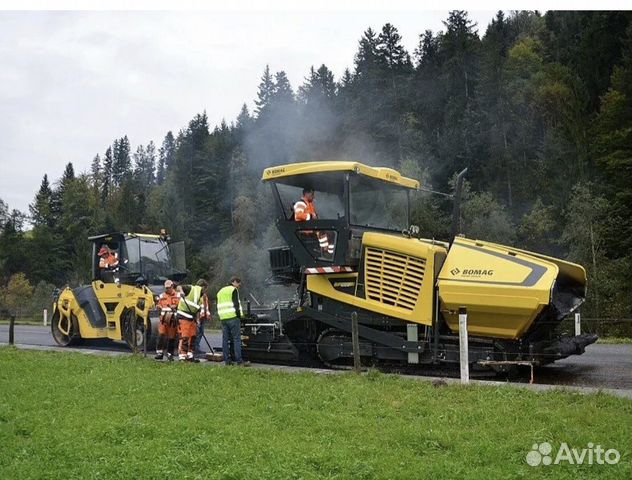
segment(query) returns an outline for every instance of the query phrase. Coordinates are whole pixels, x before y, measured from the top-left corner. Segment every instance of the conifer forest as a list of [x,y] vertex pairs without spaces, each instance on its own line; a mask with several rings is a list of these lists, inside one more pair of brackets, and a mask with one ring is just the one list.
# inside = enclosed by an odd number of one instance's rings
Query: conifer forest
[[[0,198],[0,308],[12,304],[17,294],[31,298],[22,308],[40,310],[54,288],[90,282],[90,235],[119,231],[157,233],[164,227],[174,240],[185,241],[190,281],[204,276],[217,289],[234,273],[243,276],[245,289],[264,300],[275,292],[264,285],[268,270],[268,248],[281,242],[274,225],[273,197],[260,179],[263,168],[287,163],[322,160],[353,160],[375,166],[388,166],[421,181],[424,188],[450,193],[457,172],[468,168],[461,212],[461,232],[467,236],[559,257],[581,264],[588,271],[588,297],[581,314],[598,318],[628,318],[632,317],[632,12],[550,11],[544,14],[531,11],[498,12],[489,25],[475,25],[464,11],[451,11],[441,31],[420,31],[416,49],[407,52],[395,24],[358,32],[357,52],[338,79],[325,64],[311,66],[301,85],[291,85],[284,71],[263,70],[252,110],[244,104],[238,117],[211,126],[203,109],[181,128],[142,146],[132,138],[103,139],[103,151],[94,152],[90,171],[76,171],[71,158],[64,166],[41,173],[42,181],[27,211],[17,211]],[[442,197],[419,191],[412,201],[412,223],[419,226],[424,237],[448,240],[452,205]]]

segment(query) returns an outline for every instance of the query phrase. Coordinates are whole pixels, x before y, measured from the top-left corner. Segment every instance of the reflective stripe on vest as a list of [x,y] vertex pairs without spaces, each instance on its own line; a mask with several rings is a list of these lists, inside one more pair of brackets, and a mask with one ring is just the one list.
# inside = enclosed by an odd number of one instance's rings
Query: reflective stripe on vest
[[[236,289],[234,286],[230,285],[224,287],[220,289],[217,295],[217,307],[218,315],[220,320],[224,320],[231,319],[237,317],[237,312],[236,312],[232,298],[233,293]],[[239,293],[237,293],[238,297],[239,302]],[[241,303],[240,306],[241,309]]]
[[202,287],[198,286],[192,286],[190,292],[185,298],[181,298],[178,305],[178,313],[182,315],[187,318],[193,318],[203,306],[199,304],[202,294]]

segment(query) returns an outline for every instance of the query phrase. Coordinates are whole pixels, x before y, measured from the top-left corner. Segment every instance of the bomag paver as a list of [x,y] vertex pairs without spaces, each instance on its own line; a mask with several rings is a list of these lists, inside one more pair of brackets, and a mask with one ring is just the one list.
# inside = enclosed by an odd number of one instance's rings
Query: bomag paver
[[[464,170],[459,177],[454,195],[453,232],[448,242],[420,237],[417,227],[410,227],[410,194],[420,189],[420,183],[389,168],[374,168],[349,160],[291,164],[265,169],[262,180],[270,185],[277,208],[276,224],[287,245],[269,250],[273,282],[298,285],[295,298],[267,307],[252,308],[250,317],[243,325],[246,355],[253,360],[298,363],[311,359],[332,366],[348,366],[353,356],[351,315],[356,312],[359,324],[360,354],[366,364],[443,365],[459,363],[458,311],[465,306],[468,313],[469,361],[474,369],[505,370],[515,363],[546,364],[571,355],[583,353],[586,346],[596,341],[595,335],[563,336],[558,331],[561,320],[576,310],[586,298],[586,272],[580,265],[511,247],[458,236],[459,200]],[[292,216],[292,205],[301,198],[303,188],[314,188],[317,220],[298,222]],[[333,251],[322,248],[325,236]]]

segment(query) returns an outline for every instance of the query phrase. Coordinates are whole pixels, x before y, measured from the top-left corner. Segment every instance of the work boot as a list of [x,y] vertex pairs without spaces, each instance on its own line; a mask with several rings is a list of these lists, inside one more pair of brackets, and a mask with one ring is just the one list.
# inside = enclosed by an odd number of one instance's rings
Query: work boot
[[251,366],[251,362],[247,361],[243,361],[241,362],[236,365],[243,367],[249,367]]
[[161,353],[159,353],[154,356],[155,361],[156,360],[162,360],[163,358],[163,354]]
[[193,363],[199,363],[199,359],[195,358],[190,352],[188,355],[187,353],[186,361]]

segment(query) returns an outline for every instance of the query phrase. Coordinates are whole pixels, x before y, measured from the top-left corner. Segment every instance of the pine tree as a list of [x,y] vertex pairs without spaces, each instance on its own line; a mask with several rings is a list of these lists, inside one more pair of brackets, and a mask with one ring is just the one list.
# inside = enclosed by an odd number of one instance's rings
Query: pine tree
[[102,169],[100,157],[98,153],[94,158],[91,165],[91,174],[93,185],[97,190],[100,190],[101,174]]
[[[506,198],[509,208],[513,205],[513,186],[515,173],[510,148],[511,136],[509,130],[510,126],[509,117],[509,105],[511,93],[507,88],[507,82],[505,77],[507,59],[510,43],[509,37],[510,33],[509,26],[502,11],[499,11],[488,27],[481,43],[480,80],[477,93],[479,105],[483,111],[482,118],[483,127],[486,131],[489,160],[480,166],[480,174],[486,176],[485,180],[493,189]],[[497,174],[504,171],[504,175]]]
[[66,191],[75,179],[74,169],[73,165],[70,161],[66,166],[63,174],[56,187],[53,191],[51,197],[51,215],[56,225],[59,221],[62,215],[63,205],[63,198]]
[[159,151],[159,155],[156,170],[156,184],[158,185],[162,185],[165,179],[165,160],[163,155],[162,146]]
[[376,48],[376,55],[379,62],[388,69],[394,71],[400,71],[410,69],[411,65],[410,57],[401,43],[402,38],[397,29],[391,23],[386,23],[383,27],[381,32],[378,37]]
[[244,103],[237,118],[237,128],[245,128],[249,125],[252,120],[252,117],[251,117],[246,104]]
[[164,138],[163,143],[161,147],[161,151],[163,152],[165,163],[165,168],[167,171],[174,165],[175,161],[175,156],[177,147],[177,143],[171,131],[169,131]]
[[198,194],[203,194],[193,188],[198,172],[203,175],[207,175],[213,173],[205,171],[208,159],[205,151],[205,147],[210,135],[206,111],[202,114],[197,114],[189,123],[187,129],[180,133],[178,142],[179,148],[177,149],[174,170],[176,185],[180,186],[182,199],[185,211],[191,212],[194,218],[195,208]]
[[138,146],[136,151],[133,155],[134,165],[134,178],[139,186],[139,187],[146,188],[154,184],[155,180],[155,146],[151,141],[146,148],[141,145]]
[[474,174],[479,170],[478,163],[484,154],[476,149],[480,147],[480,124],[475,95],[478,76],[479,50],[480,39],[475,28],[476,24],[471,21],[465,11],[450,11],[448,19],[444,24],[447,30],[441,39],[441,55],[445,60],[442,65],[440,78],[446,101],[444,108],[444,116],[440,141],[438,146],[441,163],[443,167],[441,183],[445,183],[453,173],[467,166]]
[[29,205],[31,221],[34,227],[45,226],[51,227],[54,225],[54,221],[51,210],[51,204],[53,193],[50,187],[47,174],[45,174],[42,180],[40,188],[33,203]]
[[367,75],[375,71],[378,63],[378,56],[377,51],[378,41],[375,32],[369,27],[363,34],[363,35],[359,42],[359,49],[354,59],[355,67],[355,72],[357,76],[362,76]]
[[171,131],[169,131],[164,138],[161,146],[159,150],[158,161],[156,172],[156,183],[159,185],[163,184],[167,174],[175,162],[176,146],[176,142]]
[[[342,114],[342,121],[346,136],[354,138],[362,138],[361,145],[354,146],[360,156],[369,155],[381,159],[387,156],[380,142],[379,124],[384,121],[383,116],[382,101],[384,78],[380,69],[377,50],[378,43],[377,34],[369,27],[363,34],[359,41],[358,50],[354,57],[355,68],[350,87],[345,90],[339,104],[349,107]],[[387,154],[392,159],[392,151]]]
[[311,101],[316,102],[331,101],[334,97],[336,93],[336,85],[333,74],[323,63],[316,71],[312,65],[309,76],[305,80],[305,84],[299,87],[298,96],[302,102],[307,103]]
[[615,67],[612,75],[611,86],[601,99],[601,109],[592,127],[592,155],[596,158],[603,180],[603,190],[612,200],[612,206],[609,216],[616,219],[608,233],[608,243],[611,257],[616,258],[626,256],[630,258],[632,250],[632,190],[629,179],[632,174],[632,22],[631,22],[624,40],[624,47],[620,65]]
[[350,70],[346,67],[341,78],[338,84],[337,85],[337,91],[341,91],[346,89],[350,87],[352,83],[352,76]]
[[105,153],[103,160],[103,164],[101,190],[101,202],[103,206],[112,192],[112,181],[113,161],[113,157],[112,148],[108,147]]
[[391,24],[387,23],[383,27],[378,39],[377,48],[377,59],[382,71],[380,80],[386,84],[381,88],[384,92],[382,113],[382,117],[387,119],[386,125],[380,126],[379,133],[387,149],[393,152],[392,156],[396,156],[398,163],[401,164],[404,158],[404,143],[403,132],[409,111],[408,90],[409,77],[412,72],[412,64],[409,55],[401,43],[402,38],[397,29]]
[[[9,277],[18,272],[28,272],[32,261],[30,245],[25,237],[23,227],[24,227],[25,217],[20,211],[13,209],[10,213],[7,211],[1,225],[0,236],[0,280],[4,282],[8,281]],[[3,205],[4,202],[0,201],[0,216],[2,215]]]
[[284,71],[280,71],[275,74],[275,80],[273,92],[269,99],[269,103],[277,107],[280,105],[288,105],[294,103],[294,94],[288,78]]
[[131,175],[130,143],[127,136],[125,136],[120,139],[114,141],[113,148],[112,178],[115,186],[120,186],[123,180]]
[[419,36],[419,42],[418,46],[415,50],[414,53],[417,63],[418,70],[424,70],[430,68],[435,69],[440,65],[439,58],[440,36],[435,36],[431,30],[427,30]]
[[146,158],[145,169],[146,175],[147,185],[153,185],[155,182],[156,158],[156,147],[153,141],[150,141],[146,148]]
[[449,91],[452,95],[456,95],[462,104],[472,96],[477,72],[477,53],[479,41],[475,23],[471,21],[465,11],[451,11],[447,21],[443,22],[446,28],[442,41],[443,56],[447,59],[445,63]]
[[256,106],[255,113],[257,116],[261,116],[270,102],[270,100],[273,95],[275,91],[275,84],[272,75],[271,76],[269,65],[266,65],[261,81],[258,88],[257,99],[255,102]]
[[33,228],[31,234],[31,275],[35,278],[51,281],[59,279],[58,272],[60,267],[57,254],[60,250],[58,222],[62,221],[61,216],[53,217],[52,206],[53,192],[50,187],[47,175],[44,175],[40,188],[33,203],[29,206]]

